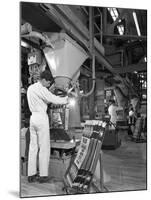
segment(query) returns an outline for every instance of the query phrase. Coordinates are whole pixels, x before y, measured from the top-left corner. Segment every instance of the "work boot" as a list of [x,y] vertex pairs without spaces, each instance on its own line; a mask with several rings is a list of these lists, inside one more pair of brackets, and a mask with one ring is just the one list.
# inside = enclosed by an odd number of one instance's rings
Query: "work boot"
[[37,174],[30,176],[28,176],[28,182],[31,183],[38,181],[37,180]]
[[49,181],[50,180],[48,176],[42,176],[40,177],[39,178],[39,183],[45,183]]

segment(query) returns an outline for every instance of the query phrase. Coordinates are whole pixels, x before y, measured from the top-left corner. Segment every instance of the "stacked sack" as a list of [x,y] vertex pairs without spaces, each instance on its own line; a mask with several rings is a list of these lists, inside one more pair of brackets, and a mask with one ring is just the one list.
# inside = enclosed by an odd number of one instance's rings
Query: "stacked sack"
[[79,149],[76,157],[73,162],[70,166],[66,173],[65,177],[70,187],[85,192],[88,190],[89,186],[94,174],[98,160],[105,133],[106,122],[101,121],[97,120],[87,120],[85,124],[85,126]]

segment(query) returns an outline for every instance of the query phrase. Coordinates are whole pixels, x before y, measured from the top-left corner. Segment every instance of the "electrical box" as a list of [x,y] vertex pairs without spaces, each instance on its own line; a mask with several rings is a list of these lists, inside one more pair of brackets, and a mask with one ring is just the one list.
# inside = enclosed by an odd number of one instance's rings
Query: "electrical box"
[[35,51],[28,54],[28,65],[38,64],[39,66],[41,63],[41,58],[42,60],[41,55],[41,53],[39,51]]

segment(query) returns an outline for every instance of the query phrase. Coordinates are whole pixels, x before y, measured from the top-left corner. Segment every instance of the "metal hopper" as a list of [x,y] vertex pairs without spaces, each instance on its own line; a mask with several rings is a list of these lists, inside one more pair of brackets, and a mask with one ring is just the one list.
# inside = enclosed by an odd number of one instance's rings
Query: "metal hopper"
[[54,48],[46,47],[43,50],[48,64],[52,74],[55,80],[55,84],[56,88],[61,88],[59,89],[67,90],[71,81],[75,81],[77,80],[80,73],[80,67],[87,58],[88,56],[84,50],[73,40],[66,34],[64,33],[52,33],[50,37]]
[[[44,51],[45,57],[50,69],[55,81],[55,87],[64,91],[68,91],[69,88],[72,87],[77,80],[80,74],[80,67],[83,63],[88,57],[88,56],[84,50],[72,39],[66,34],[64,33],[50,33],[50,35],[47,34],[48,38],[50,38],[53,48],[47,47],[45,47],[43,51]],[[71,107],[70,107],[69,111],[68,120],[68,126],[71,127],[79,127],[80,125],[80,115],[79,104],[77,100],[75,104],[75,105]]]

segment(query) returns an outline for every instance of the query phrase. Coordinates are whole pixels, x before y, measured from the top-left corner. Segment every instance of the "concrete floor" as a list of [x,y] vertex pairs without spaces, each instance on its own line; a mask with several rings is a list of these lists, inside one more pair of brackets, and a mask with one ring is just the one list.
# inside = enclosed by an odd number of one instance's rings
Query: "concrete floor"
[[[146,143],[137,143],[133,142],[128,139],[127,134],[124,133],[120,135],[122,140],[121,146],[114,150],[103,150],[102,159],[104,179],[104,185],[110,192],[115,191],[140,190],[145,190],[147,186],[146,184],[147,180],[146,173]],[[27,176],[21,176],[21,197],[41,196],[56,195],[62,195],[67,194],[62,190],[63,186],[63,182],[62,182],[53,178],[47,183],[42,184],[36,183],[27,183]]]

